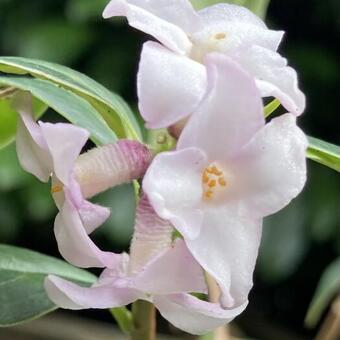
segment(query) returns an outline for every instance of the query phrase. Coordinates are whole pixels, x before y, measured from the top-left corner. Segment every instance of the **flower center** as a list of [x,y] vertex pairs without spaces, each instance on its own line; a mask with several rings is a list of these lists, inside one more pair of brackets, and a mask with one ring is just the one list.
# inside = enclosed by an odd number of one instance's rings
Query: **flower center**
[[225,173],[216,163],[212,163],[206,168],[204,170],[202,174],[203,199],[203,200],[208,201],[212,200],[218,196],[220,192],[225,190],[228,184]]
[[224,50],[225,42],[229,35],[225,32],[217,32],[213,30],[208,30],[210,31],[201,32],[190,37],[193,44],[192,50],[190,56],[193,59],[201,63],[203,63],[205,55],[212,52],[220,52]]

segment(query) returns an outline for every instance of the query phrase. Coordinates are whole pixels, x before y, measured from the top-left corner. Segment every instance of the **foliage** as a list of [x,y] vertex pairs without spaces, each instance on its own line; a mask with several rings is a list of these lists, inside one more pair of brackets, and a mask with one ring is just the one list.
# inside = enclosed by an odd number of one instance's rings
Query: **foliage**
[[25,249],[6,245],[0,245],[0,303],[1,307],[0,314],[0,326],[7,326],[38,317],[51,311],[56,308],[50,301],[47,296],[43,287],[44,279],[48,274],[55,274],[85,285],[89,285],[97,280],[95,276],[83,270],[74,267],[63,261]]

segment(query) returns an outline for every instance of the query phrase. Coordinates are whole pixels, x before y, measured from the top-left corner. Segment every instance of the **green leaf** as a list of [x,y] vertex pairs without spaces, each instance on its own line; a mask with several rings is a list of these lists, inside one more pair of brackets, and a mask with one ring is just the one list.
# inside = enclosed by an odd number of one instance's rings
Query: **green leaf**
[[327,308],[335,294],[340,291],[340,258],[339,258],[330,264],[323,274],[320,280],[315,293],[308,310],[307,315],[305,319],[305,324],[311,328],[315,326],[325,310]]
[[89,47],[93,40],[94,36],[93,32],[88,25],[84,25],[74,24],[74,22],[66,19],[65,17],[59,18],[42,18],[31,25],[28,30],[26,25],[21,27],[18,33],[17,33],[20,37],[18,48],[18,55],[23,55],[30,58],[40,58],[63,64],[70,64],[75,62]]
[[269,117],[272,113],[276,111],[277,107],[278,109],[280,105],[281,105],[279,100],[275,99],[274,99],[264,107],[264,114],[265,118]]
[[140,128],[133,113],[129,107],[121,97],[113,93],[92,79],[81,73],[64,66],[39,60],[16,57],[0,57],[0,72],[15,74],[29,74],[36,78],[47,79],[56,84],[69,90],[87,100],[102,116],[110,127],[117,134],[119,138],[129,138],[142,140]]
[[133,319],[131,311],[130,311],[125,307],[119,307],[121,308],[116,308],[110,309],[110,312],[117,322],[120,328],[124,333],[129,334],[130,334],[133,328]]
[[328,167],[339,172],[340,172],[340,147],[313,137],[308,137],[309,144],[307,152],[307,157],[312,160]]
[[96,281],[96,277],[88,272],[74,267],[67,263],[58,259],[25,249],[7,245],[0,245],[0,327],[9,326],[36,318],[53,310],[56,308],[46,295],[43,284],[46,275],[51,274],[57,275],[76,282],[83,285],[88,286]]
[[224,1],[218,0],[191,0],[193,5],[196,9],[200,9],[219,3],[224,3],[222,2],[234,4],[246,7],[261,18],[264,19],[266,15],[267,10],[270,0],[228,0]]
[[84,99],[77,95],[46,80],[39,79],[22,76],[0,76],[0,85],[5,85],[14,87],[26,91],[30,91],[32,95],[43,102],[70,121],[75,124],[86,129],[90,132],[91,137],[96,144],[106,144],[114,142],[118,139],[116,136],[99,113]]
[[[0,98],[0,149],[6,146],[11,143],[14,139],[17,123],[17,114],[11,106],[10,99],[6,98],[2,100]],[[40,117],[47,109],[47,105],[35,98],[34,97],[33,106],[34,112],[36,118]]]

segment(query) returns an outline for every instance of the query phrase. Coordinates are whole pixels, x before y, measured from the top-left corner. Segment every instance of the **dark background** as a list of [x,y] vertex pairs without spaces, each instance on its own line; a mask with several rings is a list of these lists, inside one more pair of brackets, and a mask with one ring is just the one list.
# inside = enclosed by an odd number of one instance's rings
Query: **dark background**
[[[303,322],[308,306],[324,268],[340,255],[340,176],[333,171],[316,164],[309,163],[309,179],[304,193],[288,207],[265,222],[263,241],[255,276],[255,286],[250,295],[249,309],[237,320],[237,325],[251,337],[271,340],[290,339],[310,339],[316,331],[306,329]],[[105,21],[100,17],[107,0],[0,0],[0,55],[13,55],[43,59],[67,65],[88,75],[121,95],[135,108],[136,104],[135,80],[141,44],[149,37],[127,26],[123,19]],[[338,108],[340,69],[338,46],[340,35],[340,0],[272,0],[268,11],[267,22],[270,28],[285,30],[286,35],[280,49],[289,62],[299,72],[301,86],[307,97],[307,110],[299,120],[306,133],[340,145],[339,112]],[[52,231],[55,209],[49,195],[49,188],[21,171],[17,164],[14,147],[0,151],[0,242],[15,244],[57,256],[57,250]],[[124,250],[128,246],[132,230],[134,206],[132,188],[126,186],[111,191],[98,199],[113,209],[112,217],[95,237],[104,249]],[[106,313],[88,312],[81,315],[108,318]],[[61,119],[50,112],[43,119],[52,120]]]

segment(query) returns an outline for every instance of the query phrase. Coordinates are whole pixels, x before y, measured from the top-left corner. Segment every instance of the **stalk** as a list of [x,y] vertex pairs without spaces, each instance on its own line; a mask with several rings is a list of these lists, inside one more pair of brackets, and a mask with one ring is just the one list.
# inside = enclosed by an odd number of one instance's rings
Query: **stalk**
[[151,303],[141,300],[137,300],[139,301],[134,302],[132,306],[133,324],[133,328],[131,332],[131,340],[156,340],[156,318],[155,307]]

